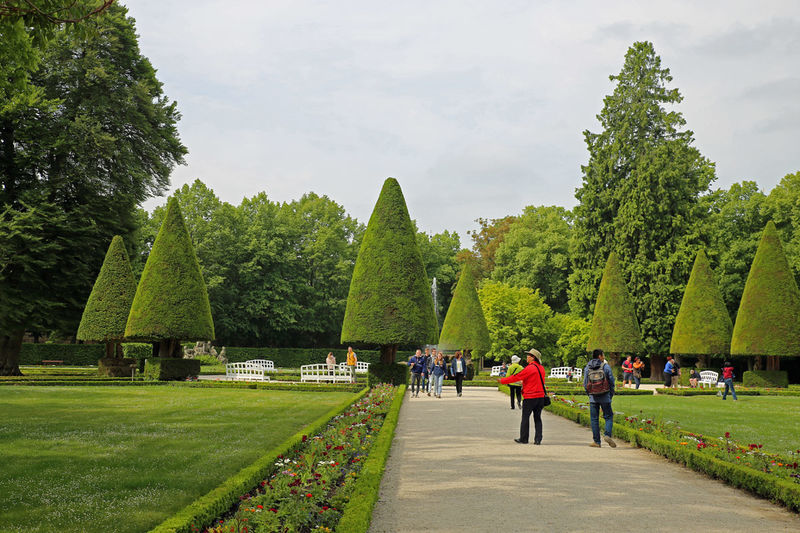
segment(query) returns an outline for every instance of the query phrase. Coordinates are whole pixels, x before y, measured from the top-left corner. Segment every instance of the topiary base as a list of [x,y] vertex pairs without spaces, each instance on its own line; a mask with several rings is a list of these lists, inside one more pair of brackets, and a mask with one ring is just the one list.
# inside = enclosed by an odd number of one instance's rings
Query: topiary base
[[144,375],[147,379],[151,379],[164,381],[177,380],[184,380],[189,377],[195,377],[199,375],[201,365],[200,361],[191,359],[173,358],[147,358],[145,364]]
[[369,365],[368,378],[368,385],[371,387],[380,383],[388,383],[394,385],[408,384],[409,380],[409,370],[408,365],[396,363],[387,364],[383,363],[372,363]]
[[137,360],[128,358],[103,358],[98,361],[98,375],[108,377],[131,377],[132,373],[132,365],[137,365]]

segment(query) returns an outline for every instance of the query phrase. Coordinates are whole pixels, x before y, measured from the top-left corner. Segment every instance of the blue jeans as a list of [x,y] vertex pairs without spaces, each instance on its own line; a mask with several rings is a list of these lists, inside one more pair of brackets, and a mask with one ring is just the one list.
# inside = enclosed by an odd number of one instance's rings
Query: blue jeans
[[604,434],[609,437],[612,437],[613,419],[613,412],[611,406],[611,402],[605,403],[590,403],[590,409],[591,427],[594,441],[599,444],[600,440],[599,413],[602,407],[603,415],[605,422]]
[[422,386],[422,390],[425,392],[429,392],[430,388],[430,381],[428,372],[423,374]]
[[732,378],[729,378],[724,380],[725,388],[724,387],[723,397],[722,395],[723,400],[726,399],[726,398],[729,388],[734,400],[737,400],[737,396],[734,387]]
[[436,396],[441,396],[444,377],[444,373],[440,375],[434,375],[432,376],[434,387],[434,392]]
[[635,388],[638,389],[639,389],[641,381],[641,378],[634,375],[633,377],[635,384]]

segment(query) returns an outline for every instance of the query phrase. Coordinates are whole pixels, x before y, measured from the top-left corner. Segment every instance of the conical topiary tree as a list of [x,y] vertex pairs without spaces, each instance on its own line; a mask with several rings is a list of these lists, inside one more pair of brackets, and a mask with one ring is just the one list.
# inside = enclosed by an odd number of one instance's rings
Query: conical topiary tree
[[125,328],[137,286],[121,236],[115,236],[112,240],[82,315],[76,338],[82,341],[101,341],[106,343],[106,358],[120,355],[115,347],[124,339]]
[[440,334],[439,347],[444,350],[450,350],[463,349],[466,355],[473,355],[481,359],[491,346],[491,342],[487,325],[475,286],[475,282],[470,267],[466,265],[462,270]]
[[784,253],[782,245],[774,223],[770,220],[766,226],[751,266],[742,296],[733,331],[730,351],[731,355],[769,356],[767,370],[779,370],[779,356],[800,356],[800,291]]
[[697,254],[675,323],[671,340],[670,353],[677,354],[697,355],[701,357],[701,366],[708,367],[708,356],[715,354],[727,355],[729,351],[733,324],[704,250],[701,249]]
[[341,342],[380,345],[382,363],[393,363],[399,344],[437,343],[438,329],[430,288],[413,228],[399,183],[393,178],[388,178],[384,184],[367,226],[353,272],[341,334]]
[[170,198],[166,214],[147,261],[137,288],[124,335],[129,339],[158,342],[158,357],[182,357],[180,340],[214,340],[214,329],[206,286],[176,198]]
[[619,354],[639,352],[643,347],[640,330],[632,301],[623,278],[616,253],[612,252],[609,256],[603,274],[595,306],[589,338],[587,345],[587,350],[602,349],[606,354],[612,367],[616,373],[619,362]]

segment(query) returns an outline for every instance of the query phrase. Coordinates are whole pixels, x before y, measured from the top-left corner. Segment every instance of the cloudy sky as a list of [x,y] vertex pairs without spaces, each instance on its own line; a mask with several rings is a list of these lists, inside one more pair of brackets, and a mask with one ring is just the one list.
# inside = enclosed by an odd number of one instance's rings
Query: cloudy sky
[[[309,191],[329,196],[366,224],[385,177],[396,177],[402,185],[411,216],[425,232],[458,231],[468,246],[466,231],[478,227],[473,220],[517,214],[527,205],[575,205],[574,192],[581,182],[581,166],[588,158],[582,131],[597,131],[603,97],[614,90],[607,77],[620,71],[627,48],[636,40],[651,40],[685,99],[679,107],[702,153],[717,164],[717,188],[749,178],[768,192],[785,174],[800,171],[800,2],[795,0],[642,2],[550,1],[322,1],[128,0],[129,12],[137,21],[141,50],[153,63],[169,97],[177,101],[183,116],[178,129],[189,152],[188,163],[172,173],[173,188],[200,178],[224,200],[235,204],[263,190],[275,201],[290,201]],[[156,198],[145,205],[148,209],[165,201]]]

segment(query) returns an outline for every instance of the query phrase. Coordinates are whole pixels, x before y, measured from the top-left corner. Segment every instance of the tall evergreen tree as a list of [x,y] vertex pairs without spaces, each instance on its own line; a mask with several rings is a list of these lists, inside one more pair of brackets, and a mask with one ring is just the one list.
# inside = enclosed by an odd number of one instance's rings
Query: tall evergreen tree
[[600,133],[583,132],[590,156],[588,164],[583,167],[583,185],[575,192],[579,203],[574,210],[573,256],[573,272],[570,277],[570,308],[584,316],[590,316],[602,270],[602,260],[612,252],[618,253],[642,329],[646,351],[655,355],[667,353],[674,320],[699,239],[697,233],[697,223],[703,215],[698,199],[714,179],[714,166],[692,146],[693,132],[680,130],[685,124],[682,114],[667,108],[682,101],[678,89],[666,87],[672,79],[650,42],[637,42],[628,50],[622,70],[610,78],[616,85],[613,93],[605,98],[603,111],[597,117],[603,129]]
[[163,224],[157,236],[138,285],[126,326],[125,337],[132,339],[158,342],[158,357],[180,357],[180,340],[214,340],[215,334],[206,286],[176,198],[170,198]]
[[716,354],[729,354],[733,325],[705,252],[701,249],[698,253],[688,282],[676,320],[671,341],[670,352],[676,354],[701,355],[702,366],[708,367],[708,356]]
[[116,353],[114,346],[124,339],[125,328],[137,286],[121,236],[115,236],[112,240],[99,274],[85,307],[76,336],[77,340],[100,341],[106,342],[106,357],[113,357]]
[[439,347],[445,350],[452,350],[463,349],[470,353],[474,356],[480,358],[491,348],[491,342],[487,325],[479,299],[474,278],[468,265],[465,265],[458,280],[454,294],[440,334]]
[[587,350],[601,349],[608,354],[612,368],[617,369],[620,353],[633,353],[642,351],[642,338],[634,307],[624,280],[617,255],[612,252],[609,256],[605,266],[599,289],[587,345]]
[[364,343],[380,345],[382,362],[392,364],[399,344],[437,343],[438,329],[429,282],[426,275],[414,230],[399,183],[393,178],[388,178],[385,182],[366,229],[353,273],[341,333],[341,343]]
[[800,292],[785,255],[775,224],[770,220],[765,228],[748,276],[733,331],[730,350],[732,355],[768,356],[768,370],[777,370],[779,366],[779,356],[800,356]]

